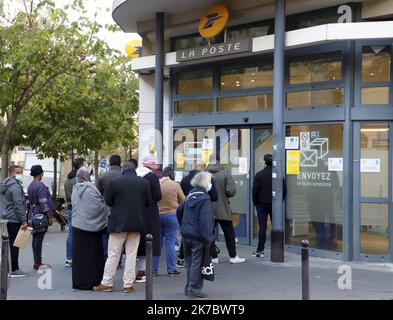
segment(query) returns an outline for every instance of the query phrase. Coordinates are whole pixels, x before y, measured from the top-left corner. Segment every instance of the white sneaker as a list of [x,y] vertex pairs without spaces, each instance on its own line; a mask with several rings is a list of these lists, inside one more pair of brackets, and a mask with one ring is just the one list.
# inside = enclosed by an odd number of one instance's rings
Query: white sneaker
[[244,263],[245,261],[245,259],[244,258],[240,258],[237,256],[233,258],[232,259],[231,257],[229,262],[232,264]]
[[212,262],[215,264],[218,264],[219,263],[219,259],[217,258],[212,258]]

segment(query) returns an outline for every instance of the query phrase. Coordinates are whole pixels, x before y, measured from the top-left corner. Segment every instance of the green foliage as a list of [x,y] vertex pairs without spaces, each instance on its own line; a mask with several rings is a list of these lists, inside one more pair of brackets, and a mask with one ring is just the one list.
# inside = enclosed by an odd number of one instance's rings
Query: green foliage
[[[21,144],[36,148],[44,156],[65,159],[70,153],[75,151],[80,154],[87,154],[90,150],[98,151],[102,149],[115,147],[132,148],[136,143],[136,114],[138,106],[137,81],[132,72],[128,58],[111,49],[96,36],[103,27],[83,16],[76,21],[69,21],[65,11],[56,7],[52,1],[39,1],[31,12],[19,13],[8,26],[0,28],[0,117],[0,127],[2,150],[6,150],[5,145],[11,146]],[[75,0],[70,6],[75,10],[84,13],[83,1]],[[113,25],[108,25],[107,30],[117,30]]]

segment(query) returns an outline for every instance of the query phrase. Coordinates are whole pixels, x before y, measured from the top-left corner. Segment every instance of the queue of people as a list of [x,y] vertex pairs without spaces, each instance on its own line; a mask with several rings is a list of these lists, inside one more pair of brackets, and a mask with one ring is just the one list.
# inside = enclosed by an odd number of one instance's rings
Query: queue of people
[[[141,167],[135,159],[125,162],[121,167],[121,158],[117,154],[110,157],[108,171],[100,176],[96,186],[91,180],[92,171],[85,163],[84,158],[78,158],[73,161],[73,167],[65,182],[66,208],[68,219],[68,233],[66,243],[66,267],[72,267],[72,285],[74,289],[107,292],[113,291],[113,280],[124,252],[126,257],[123,279],[123,292],[130,293],[134,291],[133,282],[146,282],[146,265],[145,234],[153,234],[153,276],[157,276],[162,248],[165,244],[166,272],[169,277],[182,275],[176,268],[185,268],[187,281],[184,292],[188,297],[207,298],[206,294],[202,291],[203,281],[201,274],[202,260],[207,245],[210,246],[212,263],[218,263],[219,259],[215,244],[216,229],[219,224],[223,232],[231,264],[243,263],[246,259],[238,257],[237,253],[230,201],[236,194],[236,184],[229,170],[225,167],[212,155],[208,166],[201,162],[178,183],[170,166],[161,171],[156,157],[150,156],[144,157]],[[29,274],[20,269],[18,261],[19,249],[13,245],[19,230],[29,226],[33,227],[33,238],[32,242],[35,270],[50,268],[49,264],[43,263],[42,254],[42,243],[48,228],[52,223],[55,210],[48,188],[42,183],[43,171],[42,166],[36,165],[31,168],[31,175],[34,179],[28,189],[28,206],[27,208],[21,183],[22,167],[12,165],[9,169],[9,177],[0,183],[0,194],[5,208],[2,217],[8,220],[7,226],[10,239],[12,270],[12,277],[23,277]],[[253,188],[253,201],[258,213],[259,239],[257,250],[252,254],[256,257],[263,258],[266,238],[267,217],[272,218],[271,195],[272,155],[264,155],[265,168],[255,176]],[[180,228],[182,239],[177,259],[175,248],[177,232]]]

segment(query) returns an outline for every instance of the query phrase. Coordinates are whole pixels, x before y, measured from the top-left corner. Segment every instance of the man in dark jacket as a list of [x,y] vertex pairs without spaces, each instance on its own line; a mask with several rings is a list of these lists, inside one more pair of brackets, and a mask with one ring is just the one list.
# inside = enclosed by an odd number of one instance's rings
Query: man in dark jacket
[[29,274],[19,269],[18,259],[19,255],[19,248],[13,246],[14,242],[21,227],[24,229],[27,228],[27,220],[25,198],[23,188],[21,183],[23,175],[23,169],[19,166],[13,165],[9,167],[9,177],[4,180],[0,185],[0,192],[1,210],[2,208],[1,217],[7,220],[7,229],[9,236],[9,240],[11,255],[12,272],[11,277],[21,277],[28,276]]
[[[257,250],[252,254],[259,258],[264,258],[264,253],[266,238],[266,234],[268,217],[269,215],[272,223],[272,163],[273,159],[271,154],[267,154],[264,156],[265,168],[257,173],[254,178],[253,187],[252,191],[253,203],[256,208],[257,212],[259,229],[259,238]],[[286,195],[286,190],[285,179],[283,185],[283,201]]]
[[135,170],[130,166],[124,165],[122,176],[117,178],[112,181],[105,195],[105,201],[111,208],[111,217],[108,224],[109,240],[108,252],[103,279],[100,285],[92,289],[98,291],[109,292],[113,290],[113,281],[122,251],[124,245],[126,250],[126,260],[123,281],[124,281],[123,290],[126,294],[134,291],[133,286],[136,276],[135,272],[136,258],[138,248],[141,234],[144,234],[146,229],[144,219],[145,208],[149,207],[153,202],[149,182],[135,174]]
[[[206,171],[206,168],[205,163],[198,163],[195,170],[191,170],[187,176],[183,177],[183,178],[180,183],[180,185],[185,196],[187,197],[189,193],[193,188],[191,184],[191,181],[196,174]],[[183,243],[181,240],[181,245],[180,245],[178,257],[176,266],[181,268],[184,267],[184,252]],[[217,201],[218,199],[218,194],[216,186],[214,179],[211,179],[212,187],[208,194],[210,197],[211,201]]]
[[180,205],[177,210],[177,216],[184,242],[185,258],[185,264],[187,276],[187,282],[184,293],[189,297],[194,298],[207,298],[206,294],[202,292],[203,280],[201,277],[201,269],[203,265],[203,258],[205,247],[209,247],[214,239],[213,226],[213,217],[212,204],[210,198],[207,193],[212,188],[211,175],[206,172],[201,172],[192,179],[193,188],[190,192],[185,202]]
[[[97,187],[100,192],[104,198],[104,199],[110,188],[111,183],[117,178],[121,176],[121,159],[119,155],[112,155],[109,160],[109,170],[100,176],[97,183]],[[108,247],[109,233],[105,232],[103,236],[104,246],[104,254],[106,258],[108,255]],[[121,258],[120,263],[121,265]]]
[[112,155],[109,160],[109,170],[101,175],[98,180],[97,185],[97,187],[100,192],[103,195],[104,199],[107,192],[112,181],[117,178],[121,176],[121,159],[119,155]]
[[72,170],[68,175],[66,181],[65,179],[64,187],[67,206],[66,209],[67,214],[68,232],[66,243],[66,256],[65,267],[72,267],[72,242],[73,238],[72,229],[72,208],[71,199],[73,187],[76,183],[76,174],[79,169],[84,165],[85,161],[82,157],[74,159],[72,164],[73,168]]
[[[217,161],[215,155],[212,155],[210,161],[215,163],[210,163],[207,169],[213,176],[214,181],[215,179],[218,195],[218,201],[213,204],[213,208],[215,223],[220,225],[223,232],[228,252],[230,257],[229,262],[232,264],[242,263],[246,260],[237,256],[236,249],[236,239],[232,219],[232,211],[230,205],[229,199],[235,196],[236,192],[236,186],[235,181],[229,170],[227,169]],[[215,250],[212,253],[212,262],[217,264],[219,259]]]

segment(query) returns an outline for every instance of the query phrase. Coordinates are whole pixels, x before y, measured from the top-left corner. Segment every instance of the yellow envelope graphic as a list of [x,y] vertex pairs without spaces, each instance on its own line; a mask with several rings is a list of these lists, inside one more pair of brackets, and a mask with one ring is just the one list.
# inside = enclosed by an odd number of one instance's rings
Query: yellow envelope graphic
[[303,149],[305,150],[301,150],[301,161],[300,166],[303,167],[316,167],[318,166],[317,157],[317,150],[313,149],[314,150]]

